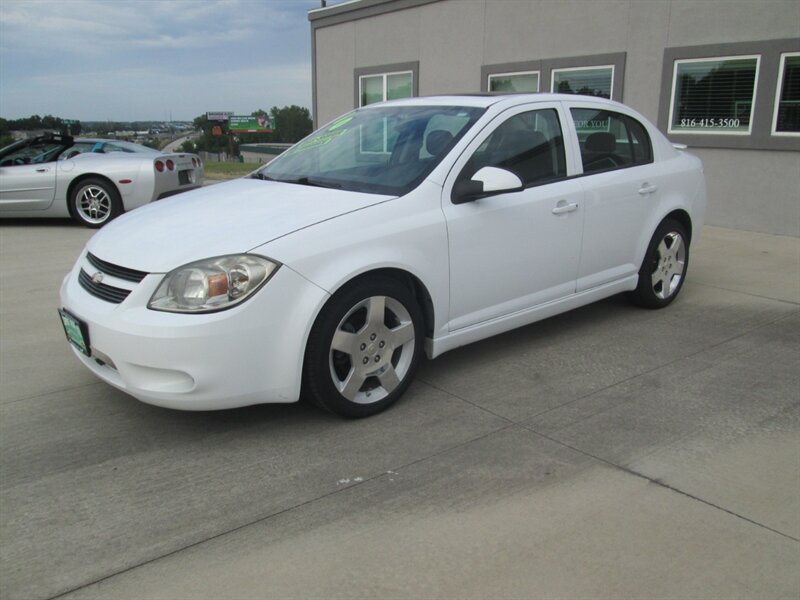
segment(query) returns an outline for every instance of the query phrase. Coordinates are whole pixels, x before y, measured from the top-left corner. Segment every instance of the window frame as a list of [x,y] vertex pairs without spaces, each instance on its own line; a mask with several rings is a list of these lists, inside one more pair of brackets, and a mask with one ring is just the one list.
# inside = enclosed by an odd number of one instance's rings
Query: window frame
[[361,82],[365,77],[383,76],[383,101],[386,101],[388,76],[409,73],[411,74],[411,83],[412,93],[411,97],[419,97],[419,61],[362,67],[354,69],[354,78],[353,82],[354,96],[354,108],[359,108],[370,105],[361,105]]
[[[382,99],[378,102],[386,102],[388,99],[388,80],[389,76],[402,75],[410,74],[412,87],[412,94],[413,92],[413,86],[414,76],[413,71],[409,70],[401,71],[372,74],[361,75],[358,77],[359,97],[359,103],[361,102],[363,96],[362,91],[363,90],[362,83],[363,79],[382,77]],[[359,104],[359,109],[370,104]]]
[[[575,150],[575,159],[582,172],[577,177],[584,177],[650,165],[656,162],[656,152],[653,142],[651,133],[645,123],[637,117],[620,110],[613,106],[592,105],[578,101],[565,104],[565,109],[569,122],[572,140]],[[635,162],[610,168],[596,170],[587,172],[585,168],[583,155],[573,110],[593,110],[605,112],[620,119],[629,135],[630,131],[629,121],[635,123],[641,128],[648,145],[648,161]]]
[[449,184],[445,183],[445,188],[450,187],[450,199],[452,203],[453,186],[465,176],[466,168],[473,155],[494,133],[500,126],[510,119],[524,113],[551,109],[555,111],[561,131],[566,174],[550,180],[532,183],[524,187],[525,190],[552,185],[556,185],[583,175],[576,170],[582,165],[575,162],[575,158],[571,143],[566,138],[574,134],[574,127],[571,123],[567,108],[563,103],[556,101],[547,101],[521,104],[511,107],[496,115],[482,128],[480,132],[475,134],[453,163],[448,178]]
[[[559,93],[555,88],[555,79],[556,73],[563,72],[603,69],[611,69],[611,79],[610,90],[611,98],[612,100],[614,95],[615,69],[615,64],[606,64],[604,65],[582,66],[571,67],[551,68],[550,89],[553,93]],[[572,94],[576,96],[582,96],[579,94]],[[599,96],[590,96],[594,98]]]
[[[699,135],[725,136],[729,135],[748,136],[752,134],[757,103],[759,75],[762,58],[760,54],[742,55],[681,59],[673,60],[673,73],[670,92],[670,103],[667,133],[671,135],[677,134],[694,136]],[[734,60],[749,60],[756,59],[750,112],[747,131],[731,131],[703,129],[695,131],[687,130],[673,130],[673,120],[675,105],[676,85],[679,65],[684,64],[708,62],[720,62]]]
[[[613,67],[613,75],[611,93],[611,100],[623,102],[623,89],[627,52],[565,57],[558,57],[518,62],[481,65],[480,91],[489,92],[488,82],[490,76],[513,73],[539,72],[539,93],[552,93],[553,71],[561,71],[569,69],[588,69]],[[577,98],[582,96],[574,94]],[[589,98],[592,96],[583,96]]]
[[780,105],[780,99],[784,81],[786,60],[789,57],[800,57],[800,51],[794,52],[781,52],[778,69],[774,100],[773,105],[773,116],[771,128],[771,136],[790,137],[788,138],[800,137],[800,131],[795,132],[789,131],[777,131],[777,122]]
[[[530,181],[522,181],[525,190],[569,179],[569,158],[566,137],[566,132],[563,122],[563,111],[554,105],[532,106],[528,105],[527,110],[512,113],[492,126],[486,136],[480,136],[482,141],[469,154],[467,160],[461,168],[456,180],[458,182],[475,174],[467,172],[467,167],[472,159],[478,152],[492,137],[501,127],[511,120],[526,114],[548,111],[552,111],[559,129],[561,142],[560,148],[561,152],[560,159],[564,169],[564,174],[559,173],[552,177]],[[499,167],[511,172],[509,168]],[[552,148],[557,152],[558,146]],[[488,167],[497,165],[484,165]],[[553,140],[548,140],[549,145]]]
[[[486,81],[487,91],[491,91],[491,79],[497,77],[509,77],[525,75],[537,75],[537,90],[534,92],[505,92],[508,93],[539,93],[541,90],[542,76],[540,70],[531,70],[529,71],[522,71],[495,73],[488,74]],[[492,92],[495,93],[505,93],[503,92]]]
[[[773,135],[772,124],[777,97],[778,67],[782,53],[800,52],[800,38],[779,39],[665,48],[663,53],[662,74],[657,121],[658,128],[667,135],[671,142],[684,144],[696,148],[708,148],[800,151],[800,136],[790,135]],[[705,131],[693,133],[670,130],[671,114],[671,105],[673,101],[673,75],[675,71],[675,61],[690,59],[712,59],[716,57],[739,57],[760,55],[758,75],[756,81],[750,133],[746,135],[722,135]]]

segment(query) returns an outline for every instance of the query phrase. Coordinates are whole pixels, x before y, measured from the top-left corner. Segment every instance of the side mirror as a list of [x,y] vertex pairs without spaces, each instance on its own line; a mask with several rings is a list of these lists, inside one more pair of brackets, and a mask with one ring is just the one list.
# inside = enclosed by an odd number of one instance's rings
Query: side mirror
[[451,198],[452,204],[460,204],[476,200],[480,198],[501,193],[506,193],[520,191],[524,189],[522,182],[518,176],[507,170],[495,167],[488,166],[482,168],[475,173],[470,180],[463,180],[456,183],[453,188]]

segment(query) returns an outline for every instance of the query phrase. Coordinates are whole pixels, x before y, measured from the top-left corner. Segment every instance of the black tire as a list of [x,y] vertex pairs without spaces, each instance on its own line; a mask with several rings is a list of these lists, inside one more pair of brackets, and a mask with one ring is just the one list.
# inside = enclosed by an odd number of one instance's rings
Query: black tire
[[638,305],[652,309],[664,308],[677,297],[685,281],[689,262],[689,239],[683,225],[676,220],[666,219],[659,225],[650,242],[640,270],[637,288],[629,294],[629,298]]
[[81,180],[74,186],[69,199],[69,212],[73,219],[78,223],[90,228],[97,228],[101,227],[124,212],[120,195],[116,187],[104,179],[93,177]]
[[312,328],[306,348],[303,370],[303,395],[318,406],[338,415],[350,418],[362,418],[381,412],[398,400],[411,383],[419,363],[422,346],[423,316],[412,293],[406,286],[394,279],[382,277],[359,280],[345,287],[331,297],[318,316]]

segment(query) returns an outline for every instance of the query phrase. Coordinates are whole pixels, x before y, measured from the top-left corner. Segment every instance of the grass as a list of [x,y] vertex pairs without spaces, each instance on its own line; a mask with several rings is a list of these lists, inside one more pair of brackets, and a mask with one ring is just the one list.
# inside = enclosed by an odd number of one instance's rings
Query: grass
[[218,180],[233,179],[246,175],[260,166],[253,163],[225,162],[214,162],[208,161],[204,163],[205,175],[206,179]]

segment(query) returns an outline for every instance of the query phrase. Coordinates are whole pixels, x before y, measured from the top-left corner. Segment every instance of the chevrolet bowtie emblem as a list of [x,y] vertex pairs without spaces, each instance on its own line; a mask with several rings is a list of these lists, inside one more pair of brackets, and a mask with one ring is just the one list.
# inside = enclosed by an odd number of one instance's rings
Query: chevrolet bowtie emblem
[[92,275],[91,279],[93,283],[98,284],[102,282],[103,278],[103,274],[100,272],[96,272],[96,273]]

